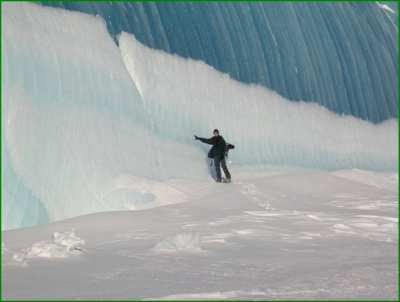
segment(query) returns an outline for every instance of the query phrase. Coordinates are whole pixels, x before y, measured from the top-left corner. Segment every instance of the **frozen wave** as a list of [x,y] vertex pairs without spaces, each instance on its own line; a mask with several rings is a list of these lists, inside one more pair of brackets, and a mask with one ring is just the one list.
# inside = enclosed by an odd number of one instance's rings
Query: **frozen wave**
[[[4,179],[2,195],[3,205],[3,229],[34,225],[100,211],[142,208],[163,204],[164,200],[157,198],[160,186],[151,186],[147,191],[149,195],[143,194],[142,189],[132,185],[123,189],[116,187],[122,176],[155,182],[174,177],[187,178],[205,177],[206,173],[202,152],[192,146],[154,135],[143,107],[141,98],[124,65],[117,47],[108,33],[102,19],[80,13],[75,13],[24,3],[8,3],[3,6],[2,18],[3,26],[2,41],[4,46],[2,54],[3,88],[2,92],[3,106],[3,144],[2,171]],[[192,170],[188,169],[187,161],[191,163]],[[77,31],[78,25],[86,30]],[[156,197],[148,198],[152,193]]]
[[140,42],[150,47],[188,58],[200,60],[242,82],[259,84],[272,89],[289,100],[296,101],[316,102],[335,112],[353,115],[368,121],[379,122],[398,115],[398,92],[397,85],[398,45],[397,12],[397,3],[385,1],[374,2],[334,1],[312,2],[286,1],[282,2],[254,1],[233,3],[225,1],[203,3],[195,2],[101,2],[41,1],[45,5],[56,6],[102,16],[107,22],[108,30],[114,38],[123,31],[133,34]]
[[153,129],[159,135],[187,143],[192,132],[198,131],[205,136],[215,128],[221,128],[224,135],[239,147],[231,154],[236,162],[242,164],[271,164],[292,165],[330,169],[357,167],[366,169],[393,170],[397,167],[396,139],[397,135],[397,120],[391,119],[377,125],[349,116],[340,116],[315,103],[296,103],[290,102],[273,91],[260,86],[243,84],[234,80],[202,62],[183,58],[146,47],[129,34],[123,33],[118,40],[123,58],[129,72],[143,99],[144,106],[152,123]]
[[33,225],[101,211],[140,209],[184,201],[186,196],[177,188],[169,187],[165,179],[204,179],[208,177],[204,159],[206,147],[195,144],[192,140],[193,133],[205,136],[215,127],[221,128],[228,141],[238,145],[231,157],[235,164],[267,164],[324,168],[357,168],[383,170],[394,170],[397,165],[397,120],[392,120],[376,125],[347,116],[339,116],[316,104],[292,103],[275,93],[260,86],[242,84],[215,70],[202,62],[185,59],[145,47],[128,34],[121,35],[117,46],[109,34],[103,19],[85,14],[50,8],[28,3],[5,3],[2,7],[2,63],[2,118],[2,177],[2,228],[7,229]]

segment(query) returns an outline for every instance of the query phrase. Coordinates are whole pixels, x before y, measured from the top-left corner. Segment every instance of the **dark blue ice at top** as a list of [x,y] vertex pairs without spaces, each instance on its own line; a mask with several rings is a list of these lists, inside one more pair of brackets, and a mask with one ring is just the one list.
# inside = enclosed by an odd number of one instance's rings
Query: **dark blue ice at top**
[[340,114],[350,114],[375,123],[398,116],[398,91],[397,87],[398,45],[397,3],[385,3],[385,7],[376,2],[357,3],[353,2],[312,3],[290,2],[243,2],[239,3],[221,2],[148,3],[134,2],[66,2],[44,2],[44,4],[101,16],[105,19],[110,33],[115,37],[122,31],[134,34],[138,40],[148,46],[183,56],[201,60],[221,71],[242,82],[260,84],[270,88],[287,98],[294,101],[302,100],[316,102]]

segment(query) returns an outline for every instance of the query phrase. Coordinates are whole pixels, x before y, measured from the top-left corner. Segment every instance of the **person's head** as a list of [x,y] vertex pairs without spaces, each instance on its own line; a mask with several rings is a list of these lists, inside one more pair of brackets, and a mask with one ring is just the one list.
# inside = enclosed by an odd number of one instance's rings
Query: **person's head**
[[218,129],[214,129],[213,134],[215,136],[219,136],[219,130]]

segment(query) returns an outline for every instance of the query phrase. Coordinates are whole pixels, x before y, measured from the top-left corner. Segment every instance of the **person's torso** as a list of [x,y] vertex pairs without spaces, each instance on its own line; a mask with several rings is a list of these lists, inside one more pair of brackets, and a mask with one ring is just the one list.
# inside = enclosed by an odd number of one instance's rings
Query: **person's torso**
[[226,145],[224,138],[221,136],[217,136],[216,138],[216,142],[210,150],[209,155],[209,157],[213,157],[218,156],[222,157],[225,153]]

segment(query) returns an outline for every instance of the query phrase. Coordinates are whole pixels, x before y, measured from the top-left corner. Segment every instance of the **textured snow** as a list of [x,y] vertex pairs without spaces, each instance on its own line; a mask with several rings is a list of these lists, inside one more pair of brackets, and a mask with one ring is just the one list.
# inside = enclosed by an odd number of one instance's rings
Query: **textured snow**
[[32,246],[25,248],[13,253],[12,257],[13,261],[12,265],[19,267],[27,267],[30,260],[40,258],[53,259],[57,259],[68,258],[68,257],[81,255],[84,251],[83,247],[82,247],[85,243],[85,241],[77,236],[76,235],[73,230],[69,231],[59,232],[54,232],[51,240],[44,240],[33,243]]
[[163,253],[186,252],[201,252],[202,250],[200,244],[200,239],[198,234],[188,233],[183,233],[175,235],[171,238],[168,238],[156,244],[156,245],[153,249],[154,252],[159,253]]
[[26,260],[33,258],[66,258],[75,255],[79,255],[84,252],[82,247],[85,243],[85,241],[77,236],[74,232],[74,230],[70,231],[60,232],[54,232],[52,240],[48,240],[36,242],[30,247],[23,250],[13,255],[14,260],[23,263],[25,267],[27,264]]
[[335,171],[334,175],[369,185],[375,186],[379,188],[383,188],[389,190],[396,190],[398,182],[398,174],[381,172],[380,173],[355,169],[351,170]]
[[[204,180],[195,180],[180,186],[181,191],[191,190],[190,199],[186,202],[138,211],[107,212],[88,215],[46,225],[2,232],[2,239],[8,251],[2,255],[2,299],[95,299],[260,299],[265,300],[308,299],[358,299],[379,300],[396,299],[398,295],[398,186],[387,189],[350,180],[325,171],[261,171],[235,166],[231,169],[236,180],[228,185],[217,185]],[[382,201],[379,207],[362,208],[349,206],[354,201],[374,204],[378,199]],[[337,200],[342,207],[338,207],[332,200]]]
[[253,291],[248,291],[250,292],[242,291],[233,291],[221,292],[199,293],[191,293],[175,295],[169,295],[169,296],[154,298],[157,300],[194,300],[217,299],[230,299],[239,297],[244,296],[254,296],[254,298],[257,298],[257,296],[265,296],[266,294],[267,293],[255,290]]

